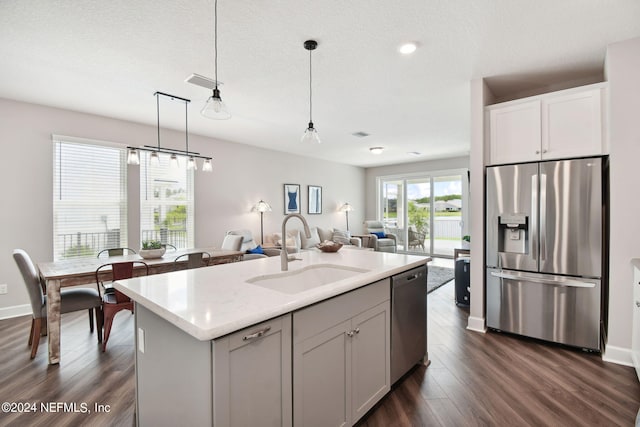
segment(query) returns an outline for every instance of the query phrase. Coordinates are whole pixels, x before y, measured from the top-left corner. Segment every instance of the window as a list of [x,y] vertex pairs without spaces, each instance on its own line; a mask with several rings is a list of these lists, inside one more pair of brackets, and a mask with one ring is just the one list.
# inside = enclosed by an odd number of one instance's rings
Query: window
[[140,220],[141,240],[158,240],[166,244],[170,244],[180,248],[187,248],[194,247],[194,175],[193,170],[187,170],[184,157],[177,158],[180,163],[178,167],[171,167],[169,155],[159,154],[159,164],[149,160],[150,153],[142,152],[140,158],[140,199]]
[[460,246],[467,214],[465,209],[468,192],[467,172],[463,170],[454,170],[406,176],[379,178],[379,190],[378,205],[379,215],[385,226],[385,230],[396,235],[399,252],[424,253],[434,255],[452,256],[455,248]]
[[99,251],[105,248],[126,246],[127,238],[126,167],[125,150],[116,146],[100,143],[76,140],[71,138],[54,136],[53,201],[53,226],[54,260],[81,257],[95,257]]

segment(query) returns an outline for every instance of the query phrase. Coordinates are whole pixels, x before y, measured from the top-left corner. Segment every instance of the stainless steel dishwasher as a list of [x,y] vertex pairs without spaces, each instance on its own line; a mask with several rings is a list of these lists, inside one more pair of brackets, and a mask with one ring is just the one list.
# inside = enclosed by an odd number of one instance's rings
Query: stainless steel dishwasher
[[427,305],[427,267],[422,266],[391,277],[391,302],[392,306],[391,315],[391,383],[392,385],[415,365],[422,362],[426,352],[427,319],[426,315]]

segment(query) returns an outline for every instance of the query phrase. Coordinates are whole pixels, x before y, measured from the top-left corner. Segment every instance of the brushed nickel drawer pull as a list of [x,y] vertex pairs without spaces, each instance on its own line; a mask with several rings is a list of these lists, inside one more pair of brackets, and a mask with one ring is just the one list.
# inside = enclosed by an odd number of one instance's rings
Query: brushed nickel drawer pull
[[270,326],[266,326],[266,327],[251,334],[245,336],[241,339],[244,341],[253,340],[251,339],[259,338],[263,336],[268,332],[269,332],[271,328]]

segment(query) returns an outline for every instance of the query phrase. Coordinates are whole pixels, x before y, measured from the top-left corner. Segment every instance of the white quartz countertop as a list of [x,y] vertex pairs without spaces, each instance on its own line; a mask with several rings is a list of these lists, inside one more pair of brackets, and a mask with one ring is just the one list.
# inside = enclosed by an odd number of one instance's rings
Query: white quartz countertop
[[354,276],[294,294],[284,293],[246,282],[247,280],[259,276],[281,273],[280,257],[272,257],[142,277],[114,282],[115,288],[129,296],[133,300],[199,340],[211,340],[264,321],[293,311],[427,263],[430,257],[358,250],[342,250],[336,253],[324,253],[317,251],[307,251],[296,254],[298,260],[289,262],[289,272],[318,264],[328,264],[369,270]]

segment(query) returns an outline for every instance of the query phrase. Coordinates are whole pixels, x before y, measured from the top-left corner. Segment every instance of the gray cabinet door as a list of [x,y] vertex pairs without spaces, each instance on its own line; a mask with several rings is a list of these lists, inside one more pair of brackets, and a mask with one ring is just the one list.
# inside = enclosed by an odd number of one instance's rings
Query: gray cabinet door
[[352,422],[356,422],[384,396],[390,389],[390,303],[387,301],[358,315],[353,318],[350,331],[351,337],[352,355],[351,359],[352,363]]
[[351,321],[345,321],[295,345],[293,350],[294,378],[293,391],[295,396],[294,403],[294,426],[314,426],[323,427],[346,426],[351,425],[351,403],[350,399],[351,391],[350,379],[351,375],[351,348],[347,334],[350,330]]
[[214,426],[292,426],[291,363],[291,315],[285,315],[221,338],[214,341]]

